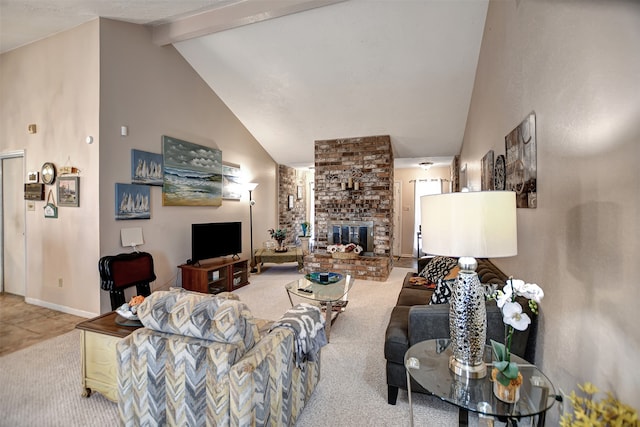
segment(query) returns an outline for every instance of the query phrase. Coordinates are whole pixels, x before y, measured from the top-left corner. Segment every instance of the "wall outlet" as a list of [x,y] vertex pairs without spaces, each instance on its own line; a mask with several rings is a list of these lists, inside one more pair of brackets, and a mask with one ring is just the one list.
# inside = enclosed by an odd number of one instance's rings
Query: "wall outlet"
[[58,287],[61,287],[59,288],[63,287],[63,280],[62,278],[58,278]]

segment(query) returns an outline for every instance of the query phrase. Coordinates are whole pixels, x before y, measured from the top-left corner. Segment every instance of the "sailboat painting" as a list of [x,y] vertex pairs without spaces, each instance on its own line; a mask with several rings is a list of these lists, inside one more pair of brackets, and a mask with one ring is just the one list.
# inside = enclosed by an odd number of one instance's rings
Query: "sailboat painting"
[[146,185],[132,184],[116,183],[115,186],[116,199],[115,204],[115,212],[116,220],[150,219],[150,187]]
[[162,139],[163,151],[163,206],[220,206],[222,202],[222,152],[217,149],[192,143],[163,135]]
[[161,154],[147,152],[135,149],[131,149],[131,165],[132,183],[137,184],[155,185],[159,186],[163,185],[163,163]]

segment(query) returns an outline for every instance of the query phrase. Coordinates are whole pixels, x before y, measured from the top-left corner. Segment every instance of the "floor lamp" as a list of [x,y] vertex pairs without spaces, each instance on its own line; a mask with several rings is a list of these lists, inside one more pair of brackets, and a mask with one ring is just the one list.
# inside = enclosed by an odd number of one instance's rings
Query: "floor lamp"
[[502,191],[486,191],[482,192],[462,192],[425,196],[421,197],[421,223],[423,252],[431,254],[459,258],[460,271],[451,295],[449,316],[450,336],[453,353],[449,362],[449,368],[457,375],[470,378],[483,378],[486,374],[486,367],[483,358],[486,341],[486,328],[487,323],[484,290],[475,271],[477,266],[476,258],[488,258],[505,257],[517,255],[516,197],[514,192]]
[[258,185],[258,183],[249,183],[245,185],[249,192],[250,221],[250,236],[251,258],[251,268],[250,272],[253,273],[257,272],[255,261],[255,256],[253,244],[253,229],[252,210],[255,202],[252,198],[252,192]]

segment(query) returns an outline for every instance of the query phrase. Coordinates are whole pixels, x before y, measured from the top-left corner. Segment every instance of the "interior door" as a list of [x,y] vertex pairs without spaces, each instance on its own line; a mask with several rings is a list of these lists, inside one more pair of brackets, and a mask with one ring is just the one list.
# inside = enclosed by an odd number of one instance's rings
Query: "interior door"
[[393,233],[392,248],[392,255],[399,257],[401,256],[402,238],[402,214],[401,203],[402,181],[394,181],[394,196],[393,219],[394,229]]
[[0,281],[0,290],[9,293],[22,296],[26,294],[25,257],[25,211],[24,188],[25,177],[22,154],[12,154],[8,155],[0,155],[1,162],[0,167],[1,195],[0,200],[1,208],[2,246],[1,251],[2,257]]

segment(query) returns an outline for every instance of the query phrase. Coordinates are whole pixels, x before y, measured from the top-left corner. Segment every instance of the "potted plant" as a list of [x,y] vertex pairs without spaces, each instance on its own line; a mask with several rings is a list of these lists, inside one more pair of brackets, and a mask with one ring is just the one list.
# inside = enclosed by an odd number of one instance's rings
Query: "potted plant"
[[621,402],[608,392],[605,398],[596,401],[595,395],[599,393],[599,389],[588,381],[584,385],[578,384],[579,389],[583,392],[585,396],[580,396],[574,391],[572,391],[569,398],[574,413],[567,413],[563,415],[560,421],[560,427],[596,426],[600,427],[611,426],[623,426],[636,427],[640,425],[637,411],[632,407]]
[[513,335],[516,330],[523,331],[527,329],[532,320],[524,313],[521,304],[515,300],[519,296],[528,299],[528,305],[534,314],[538,314],[538,304],[545,295],[539,285],[526,283],[521,280],[514,280],[511,276],[502,290],[498,290],[492,296],[496,301],[502,312],[505,325],[505,344],[491,340],[493,354],[495,359],[491,375],[494,385],[494,393],[498,399],[510,403],[516,402],[519,398],[519,388],[522,383],[522,377],[517,364],[511,361],[511,347]]
[[270,233],[271,237],[272,238],[278,242],[278,246],[275,251],[285,252],[287,249],[285,245],[284,246],[284,241],[286,238],[287,234],[287,230],[285,229],[269,229],[268,232]]
[[309,222],[307,221],[305,221],[301,223],[302,232],[302,236],[305,237],[307,236],[307,232],[310,232],[311,230],[311,226]]

